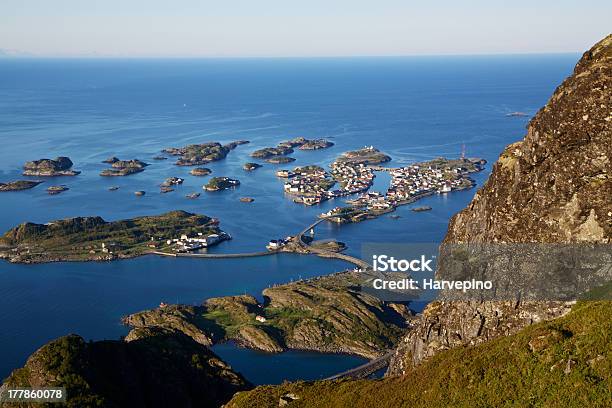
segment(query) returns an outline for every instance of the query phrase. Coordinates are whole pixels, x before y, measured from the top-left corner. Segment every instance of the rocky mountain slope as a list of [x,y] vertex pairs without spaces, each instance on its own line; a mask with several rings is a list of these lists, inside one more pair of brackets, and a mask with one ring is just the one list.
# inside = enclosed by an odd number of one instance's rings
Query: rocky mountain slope
[[[79,336],[69,335],[48,343],[29,357],[24,367],[13,371],[2,387],[6,389],[16,387],[66,387],[67,407],[166,407],[170,406],[193,407],[218,407],[229,399],[235,392],[246,389],[249,384],[209,350],[181,333],[163,330],[149,329],[133,341],[106,341],[86,342]],[[18,406],[40,406],[37,402],[30,405],[24,403]],[[0,406],[16,406],[7,403]]]
[[573,74],[558,87],[548,102],[530,122],[524,139],[507,147],[495,165],[490,178],[468,206],[451,220],[445,242],[566,242],[589,241],[609,242],[612,234],[612,182],[610,178],[612,165],[612,35],[605,38],[584,54],[576,66]]
[[[549,101],[530,122],[524,139],[507,147],[493,167],[492,175],[467,207],[452,218],[444,244],[497,243],[584,243],[609,244],[612,231],[612,183],[610,179],[612,152],[612,34],[598,43],[583,55],[572,74],[558,87]],[[523,302],[509,300],[505,301],[434,302],[427,307],[422,316],[401,344],[388,372],[392,375],[405,373],[407,369],[442,350],[468,344],[477,344],[499,336],[511,334],[532,323],[560,316],[570,311],[571,303],[548,301]],[[498,275],[513,272],[500,268],[488,272],[490,278],[503,277]],[[444,279],[448,273],[441,268],[437,273],[437,279]],[[542,273],[536,269],[533,274]]]

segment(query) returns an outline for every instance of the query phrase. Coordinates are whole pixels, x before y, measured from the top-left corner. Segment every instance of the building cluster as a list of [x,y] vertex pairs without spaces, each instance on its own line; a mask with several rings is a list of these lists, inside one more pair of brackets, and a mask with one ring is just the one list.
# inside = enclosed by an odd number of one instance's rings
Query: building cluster
[[340,183],[341,187],[342,195],[347,195],[367,191],[372,186],[374,178],[375,178],[374,171],[363,163],[359,164],[348,162],[337,161],[331,164],[332,173],[332,177]]
[[433,166],[425,166],[413,165],[391,170],[392,179],[391,184],[386,194],[387,199],[391,201],[399,202],[412,199],[419,196],[434,193],[447,193],[451,191],[465,186],[467,179],[462,175],[466,170],[460,167],[452,168],[447,169]]
[[[336,198],[366,191],[371,187],[375,176],[373,171],[364,164],[358,164],[347,162],[334,162],[331,166],[331,174],[317,166],[309,166],[305,168],[297,168],[293,171],[285,170],[281,170],[277,172],[277,176],[289,179],[284,185],[285,192],[302,197],[300,202],[307,205],[315,205],[332,198]],[[340,189],[329,190],[337,181],[340,185]]]
[[289,236],[285,238],[274,239],[270,240],[266,247],[268,250],[273,251],[279,250],[292,240],[293,237]]
[[200,232],[195,236],[191,237],[185,234],[184,234],[179,238],[170,239],[166,241],[166,245],[174,245],[173,250],[178,253],[188,252],[210,247],[223,241],[231,239],[231,236],[225,232],[221,231],[222,232],[206,235]]
[[[346,202],[353,206],[377,212],[390,210],[400,204],[416,200],[420,197],[436,193],[445,193],[471,185],[471,180],[463,176],[469,171],[461,167],[447,168],[432,166],[413,165],[389,170],[392,177],[390,185],[385,194],[377,192],[365,192],[354,199]],[[334,215],[335,209],[328,213],[320,214],[326,216]]]
[[284,183],[284,192],[301,197],[301,202],[307,205],[315,205],[330,198],[327,191],[336,183],[325,170],[318,166],[305,166],[307,167],[297,168],[292,171],[284,170],[277,171],[277,176],[289,179]]

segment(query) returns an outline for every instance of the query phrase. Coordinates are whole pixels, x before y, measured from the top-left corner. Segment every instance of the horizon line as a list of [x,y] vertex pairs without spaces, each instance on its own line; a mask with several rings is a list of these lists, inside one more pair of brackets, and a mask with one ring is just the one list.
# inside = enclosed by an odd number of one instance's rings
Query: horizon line
[[539,52],[535,51],[519,52],[494,52],[472,53],[429,53],[407,54],[381,54],[337,55],[290,55],[286,56],[274,55],[195,55],[161,55],[157,56],[153,55],[93,55],[89,54],[79,55],[50,55],[22,54],[18,55],[2,54],[3,49],[0,47],[0,60],[32,59],[63,59],[82,60],[86,59],[97,60],[151,60],[155,59],[180,60],[194,60],[245,59],[320,59],[385,58],[403,58],[426,57],[475,57],[498,56],[508,56],[569,55],[582,54],[584,51],[571,51]]

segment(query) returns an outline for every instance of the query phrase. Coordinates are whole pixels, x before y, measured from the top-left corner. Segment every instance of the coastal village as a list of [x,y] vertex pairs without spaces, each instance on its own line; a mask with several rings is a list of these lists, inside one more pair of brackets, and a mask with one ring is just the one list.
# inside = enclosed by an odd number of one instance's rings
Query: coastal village
[[[283,190],[294,202],[309,206],[317,205],[329,200],[352,196],[345,203],[321,214],[318,218],[337,223],[358,222],[394,211],[396,207],[414,202],[420,198],[433,194],[443,194],[472,187],[475,183],[468,175],[483,169],[485,160],[465,158],[465,152],[457,159],[438,158],[433,160],[397,168],[381,166],[392,158],[371,145],[358,149],[342,153],[330,165],[328,170],[318,165],[309,165],[275,171],[276,176],[284,180]],[[189,145],[184,147],[163,149],[162,154],[178,157],[176,166],[196,166],[224,159],[229,152],[249,141],[242,140],[223,145],[217,142]],[[206,249],[231,238],[229,234],[219,230],[206,234],[200,232],[175,236],[149,242],[147,246],[157,254],[162,249],[174,254],[182,254]],[[280,143],[275,147],[263,148],[250,153],[251,157],[260,160],[284,158],[293,153],[296,147],[302,150],[315,150],[329,148],[335,144],[322,139],[296,138]],[[28,173],[43,176],[76,175],[76,171],[71,172],[72,162],[68,157],[60,157],[54,160],[44,159],[27,163],[24,167]],[[120,160],[113,156],[103,162],[111,164],[112,169],[103,171],[101,175],[126,175],[143,171],[149,164],[136,160]],[[269,252],[284,251],[305,251],[301,241],[303,235],[271,239],[266,246]],[[215,175],[202,188],[207,191],[216,191],[235,188],[240,185],[240,180]],[[378,172],[388,172],[391,177],[390,185],[383,192],[370,191]],[[169,177],[160,186],[160,193],[170,192],[185,180],[180,177]],[[40,181],[2,184],[2,191],[35,187]],[[211,169],[196,167],[189,174],[201,177],[211,174]],[[111,255],[117,248],[111,243],[107,243],[101,251]],[[249,162],[242,167],[247,171],[253,171],[263,165]],[[199,198],[199,192],[185,195],[191,199]],[[241,202],[253,202],[254,198],[242,197]],[[143,196],[145,191],[136,191],[136,195]],[[156,156],[155,160],[160,160],[166,156]],[[114,191],[119,187],[110,187],[109,191]]]
[[[309,166],[296,168],[292,171],[280,170],[275,174],[280,177],[289,179],[284,185],[285,192],[295,196],[294,201],[307,205],[316,205],[329,199],[342,197],[366,191],[372,186],[375,175],[372,169],[367,166],[368,160],[362,161],[345,160],[341,158],[330,164],[331,174],[318,166]],[[380,154],[378,150],[370,146],[353,152],[349,152],[342,157],[353,154],[364,156]],[[337,183],[341,185],[339,189],[329,190]]]
[[[294,202],[306,205],[316,205],[328,200],[358,194],[356,198],[346,201],[348,207],[337,207],[319,216],[337,223],[356,222],[392,211],[398,206],[414,202],[420,198],[433,194],[443,194],[472,187],[475,183],[468,174],[481,171],[486,162],[481,159],[470,159],[463,157],[456,159],[439,158],[429,161],[398,168],[383,167],[378,164],[388,161],[388,157],[372,146],[367,146],[361,149],[345,153],[330,165],[331,172],[325,171],[322,167],[316,166],[297,167],[293,170],[278,170],[277,176],[288,180],[284,183],[284,192],[292,196]],[[377,173],[381,171],[389,172],[391,176],[390,187],[384,192],[369,192]],[[336,184],[340,184],[338,189],[332,189]]]

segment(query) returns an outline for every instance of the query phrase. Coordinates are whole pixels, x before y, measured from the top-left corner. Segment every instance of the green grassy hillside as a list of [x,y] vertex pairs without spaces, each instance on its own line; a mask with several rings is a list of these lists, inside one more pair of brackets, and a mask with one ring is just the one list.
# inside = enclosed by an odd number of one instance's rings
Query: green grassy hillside
[[289,407],[411,407],[485,407],[494,406],[523,407],[612,407],[612,302],[584,302],[576,305],[569,314],[561,318],[531,326],[514,335],[498,339],[473,347],[461,347],[440,353],[401,377],[391,377],[380,380],[349,380],[288,383],[278,386],[264,386],[238,394],[227,407],[278,407],[281,397],[291,394],[299,399],[287,398]]

